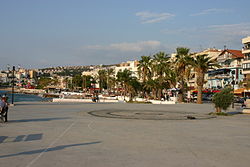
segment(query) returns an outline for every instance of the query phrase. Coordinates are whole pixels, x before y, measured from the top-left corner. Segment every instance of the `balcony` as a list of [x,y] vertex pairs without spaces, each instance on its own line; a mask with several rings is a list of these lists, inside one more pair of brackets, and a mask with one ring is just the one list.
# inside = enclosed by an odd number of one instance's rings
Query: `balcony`
[[250,53],[250,47],[249,49],[243,48],[242,50],[242,54],[245,54]]
[[242,39],[242,43],[245,44],[250,43],[250,36],[247,37]]
[[250,60],[250,56],[246,56],[246,54],[243,60],[244,61],[249,61]]
[[244,70],[243,68],[242,74],[250,74],[250,68],[245,68]]
[[220,75],[212,76],[208,76],[207,80],[208,78],[208,80],[219,79],[230,79],[231,77],[231,75],[227,74],[222,74]]

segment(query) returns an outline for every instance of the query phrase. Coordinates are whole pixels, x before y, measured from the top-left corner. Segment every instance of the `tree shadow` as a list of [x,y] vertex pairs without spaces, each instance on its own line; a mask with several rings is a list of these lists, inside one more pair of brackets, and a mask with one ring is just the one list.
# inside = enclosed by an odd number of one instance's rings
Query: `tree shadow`
[[59,120],[70,119],[70,117],[60,117],[56,118],[44,118],[32,119],[28,119],[14,120],[10,120],[7,122],[13,123],[28,122],[43,122],[48,121]]
[[4,155],[0,156],[0,158],[4,158],[17,156],[22,155],[27,155],[38,154],[43,152],[47,152],[56,151],[62,150],[66,148],[79,146],[83,146],[87,145],[98,144],[102,142],[100,141],[95,141],[97,142],[81,143],[77,144],[63,145],[50,148],[41,149],[28,151],[12,154]]

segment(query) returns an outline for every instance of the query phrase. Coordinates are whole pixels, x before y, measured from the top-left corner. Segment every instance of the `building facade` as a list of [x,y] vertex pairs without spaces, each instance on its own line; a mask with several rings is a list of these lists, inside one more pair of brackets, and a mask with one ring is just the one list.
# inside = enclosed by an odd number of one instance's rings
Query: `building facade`
[[124,71],[126,69],[131,71],[132,72],[132,76],[139,78],[138,69],[139,61],[137,60],[133,60],[135,61],[130,61],[124,62],[120,64],[115,67],[115,77],[116,75],[119,71]]
[[242,64],[244,78],[244,82],[246,85],[247,81],[250,81],[250,36],[247,37],[242,39],[242,44],[244,45],[242,49],[242,52],[244,56],[244,60]]
[[[199,52],[193,55],[193,56],[202,55],[208,55],[209,58],[213,60],[216,60],[218,57],[222,52],[222,50],[217,49],[213,48],[209,48],[201,52]],[[196,88],[197,87],[196,82],[196,74],[194,70],[192,70],[190,76],[188,83],[188,87],[192,90]],[[205,84],[204,87],[205,88],[209,88],[210,86],[209,84]],[[208,78],[208,74],[205,74],[205,79],[207,82]]]
[[223,51],[222,51],[217,58],[218,65],[222,66],[218,69],[209,71],[208,73],[207,80],[208,80],[207,85],[208,88],[219,89],[223,88],[228,85],[230,85],[234,87],[234,89],[238,89],[241,82],[243,82],[244,77],[242,71],[243,71],[242,67],[242,63],[244,58],[244,56],[240,50],[235,50],[227,49]]

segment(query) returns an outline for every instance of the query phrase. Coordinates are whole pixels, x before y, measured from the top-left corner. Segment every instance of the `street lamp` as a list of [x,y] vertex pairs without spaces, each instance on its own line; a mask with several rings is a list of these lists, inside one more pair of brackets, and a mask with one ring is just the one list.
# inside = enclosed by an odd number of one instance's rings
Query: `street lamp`
[[234,87],[235,83],[234,76],[232,76],[232,82],[231,83],[233,87],[233,95],[232,108],[234,108]]
[[15,66],[13,66],[12,71],[12,100],[11,104],[14,105],[14,78],[15,78],[14,74],[15,70]]

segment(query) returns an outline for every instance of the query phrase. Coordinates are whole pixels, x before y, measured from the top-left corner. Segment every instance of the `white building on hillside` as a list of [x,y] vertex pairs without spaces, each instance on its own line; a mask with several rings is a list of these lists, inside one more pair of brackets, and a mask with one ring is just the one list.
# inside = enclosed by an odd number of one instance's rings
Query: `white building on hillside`
[[133,60],[135,61],[130,61],[124,62],[115,67],[115,75],[120,71],[124,71],[126,69],[131,71],[132,72],[132,76],[139,78],[138,72],[138,68],[139,62],[138,60]]

